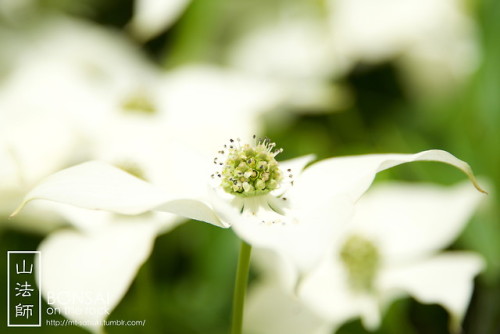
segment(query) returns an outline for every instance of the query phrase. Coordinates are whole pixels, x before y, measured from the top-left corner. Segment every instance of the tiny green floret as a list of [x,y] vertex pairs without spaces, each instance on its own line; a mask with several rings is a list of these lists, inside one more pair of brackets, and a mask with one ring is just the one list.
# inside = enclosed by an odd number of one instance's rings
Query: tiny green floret
[[341,261],[343,263],[348,274],[349,284],[354,291],[361,292],[368,292],[372,291],[374,287],[373,285],[377,275],[380,263],[380,256],[377,247],[370,241],[363,237],[354,235],[347,239],[342,248],[340,254]]
[[130,95],[122,102],[121,106],[123,111],[129,113],[136,113],[149,114],[151,115],[157,112],[156,108],[154,104],[151,100],[145,93],[141,92],[137,92]]
[[[282,172],[279,167],[278,163],[274,157],[282,151],[281,149],[274,151],[275,143],[271,143],[268,139],[260,140],[256,140],[255,145],[244,144],[240,145],[238,139],[237,143],[231,139],[230,144],[225,146],[227,150],[227,157],[224,163],[219,163],[222,167],[222,171],[218,175],[221,179],[221,187],[228,193],[242,197],[250,197],[264,195],[278,188],[283,178]],[[218,153],[224,154],[225,150]],[[217,163],[217,157],[214,162]]]

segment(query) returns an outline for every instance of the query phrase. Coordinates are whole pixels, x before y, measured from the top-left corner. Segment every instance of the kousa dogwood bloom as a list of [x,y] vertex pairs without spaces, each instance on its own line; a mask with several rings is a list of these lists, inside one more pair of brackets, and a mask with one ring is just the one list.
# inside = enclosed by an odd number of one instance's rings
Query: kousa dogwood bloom
[[[121,113],[100,124],[107,131],[96,132],[92,149],[93,156],[114,166],[124,174],[133,179],[133,175],[180,194],[184,192],[194,195],[205,189],[199,185],[205,180],[198,178],[193,168],[211,160],[209,156],[204,161],[202,152],[211,151],[215,140],[219,142],[233,131],[243,132],[258,128],[257,116],[277,100],[265,90],[237,75],[213,68],[192,66],[169,72],[150,93],[150,99],[136,100]],[[47,300],[51,300],[70,319],[84,321],[92,331],[98,331],[103,321],[123,297],[140,267],[150,254],[152,245],[157,235],[168,231],[179,223],[182,217],[157,212],[129,217],[106,212],[100,212],[59,205],[54,208],[79,230],[64,230],[53,233],[41,244],[40,249],[44,254],[43,261],[44,272],[42,292]],[[101,303],[93,308],[93,312],[87,312],[88,306],[78,298],[69,299],[63,297],[89,291]],[[127,240],[137,253],[128,261],[114,261],[128,252]],[[192,130],[192,135],[182,137],[178,134],[188,128]],[[208,116],[200,113],[203,108],[215,111]],[[206,128],[212,123],[211,130],[217,129],[217,133],[207,133]],[[192,171],[192,177],[178,177]],[[226,119],[222,124],[218,119]]]
[[261,250],[254,252],[260,279],[250,289],[245,310],[245,328],[248,333],[274,334],[287,333],[332,333],[346,321],[360,316],[368,329],[378,328],[382,312],[393,300],[409,295],[423,303],[438,303],[450,312],[452,329],[457,332],[466,310],[472,291],[474,278],[485,265],[480,256],[472,252],[456,251],[439,252],[458,236],[481,200],[481,194],[470,189],[469,184],[460,184],[452,187],[386,182],[374,186],[356,203],[351,223],[337,233],[337,239],[325,249],[326,256],[302,281],[297,290],[291,289],[295,273],[289,261]]
[[471,190],[467,183],[451,187],[394,183],[375,186],[356,203],[352,220],[329,247],[323,260],[302,282],[298,293],[302,301],[319,316],[331,323],[333,329],[352,318],[361,317],[366,328],[374,330],[380,325],[381,312],[395,299],[408,294],[423,303],[436,303],[442,305],[450,314],[450,329],[458,333],[472,293],[474,277],[484,268],[483,259],[475,253],[460,251],[439,252],[457,238],[480,202],[481,194]]
[[[266,140],[256,141],[255,145],[243,144],[232,139],[212,163],[219,169],[211,172],[203,162],[194,163],[177,177],[199,178],[199,190],[198,194],[175,193],[170,189],[163,189],[143,181],[108,164],[94,161],[75,166],[52,175],[30,192],[26,197],[18,211],[28,202],[35,199],[42,199],[69,204],[84,208],[102,210],[131,215],[152,211],[167,212],[224,227],[233,227],[240,237],[255,246],[273,249],[288,256],[300,271],[310,266],[319,259],[326,244],[330,243],[335,230],[347,222],[354,204],[370,185],[377,172],[406,162],[417,161],[437,161],[451,164],[466,173],[477,187],[477,183],[468,165],[445,151],[433,150],[413,154],[385,154],[325,159],[300,172],[312,157],[297,158],[291,161],[278,163],[274,158],[279,151],[274,151],[274,144]],[[309,237],[308,247],[303,249],[295,245]],[[323,225],[325,220],[333,223]]]

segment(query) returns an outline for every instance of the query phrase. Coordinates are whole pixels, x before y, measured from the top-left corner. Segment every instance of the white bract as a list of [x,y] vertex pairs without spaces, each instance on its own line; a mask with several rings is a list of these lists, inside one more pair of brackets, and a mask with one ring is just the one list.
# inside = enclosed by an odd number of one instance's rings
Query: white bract
[[457,332],[466,310],[473,288],[473,279],[485,265],[479,255],[469,252],[455,251],[439,252],[458,236],[480,202],[482,195],[470,189],[468,183],[449,187],[388,182],[373,186],[356,204],[352,221],[339,231],[336,240],[325,249],[325,256],[320,263],[303,278],[297,290],[292,291],[294,272],[288,260],[267,253],[255,252],[255,259],[261,270],[260,278],[250,290],[246,306],[245,327],[249,333],[275,334],[296,333],[331,333],[352,318],[361,317],[367,329],[376,329],[379,325],[382,311],[394,300],[409,295],[423,303],[438,303],[450,312],[452,331]]

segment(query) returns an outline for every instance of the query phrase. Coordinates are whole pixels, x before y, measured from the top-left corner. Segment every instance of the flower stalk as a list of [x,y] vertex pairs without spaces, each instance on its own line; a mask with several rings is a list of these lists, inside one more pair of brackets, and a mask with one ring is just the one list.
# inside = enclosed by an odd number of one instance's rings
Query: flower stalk
[[236,275],[233,299],[232,319],[231,334],[241,334],[243,325],[243,314],[246,289],[248,282],[248,278],[250,263],[251,251],[252,247],[243,240],[241,243]]

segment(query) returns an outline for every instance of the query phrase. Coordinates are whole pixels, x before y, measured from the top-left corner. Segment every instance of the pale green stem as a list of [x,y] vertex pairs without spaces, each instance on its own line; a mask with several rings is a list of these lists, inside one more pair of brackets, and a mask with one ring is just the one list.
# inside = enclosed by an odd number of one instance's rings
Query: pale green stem
[[240,251],[237,268],[233,298],[232,323],[231,334],[242,334],[244,304],[250,264],[251,249],[252,249],[250,245],[243,241],[241,243]]

